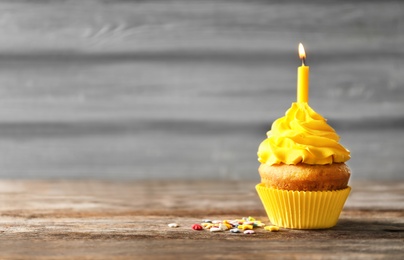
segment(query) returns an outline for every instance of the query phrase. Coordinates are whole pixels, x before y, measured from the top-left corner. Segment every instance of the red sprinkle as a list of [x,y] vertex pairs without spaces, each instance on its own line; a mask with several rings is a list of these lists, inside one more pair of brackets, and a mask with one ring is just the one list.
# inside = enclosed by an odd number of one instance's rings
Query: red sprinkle
[[192,229],[197,230],[201,230],[204,228],[200,225],[198,224],[193,224],[192,227]]

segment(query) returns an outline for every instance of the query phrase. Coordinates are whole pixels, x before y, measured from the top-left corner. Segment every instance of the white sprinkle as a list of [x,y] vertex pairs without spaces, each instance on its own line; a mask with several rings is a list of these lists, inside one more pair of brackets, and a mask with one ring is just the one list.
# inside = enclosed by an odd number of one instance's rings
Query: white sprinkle
[[230,229],[224,224],[220,223],[219,226],[219,228],[223,231]]
[[176,228],[179,227],[179,224],[175,223],[172,223],[168,224],[168,227],[172,228]]
[[211,229],[210,227],[210,232],[218,232],[223,231],[221,228],[217,227],[212,227]]

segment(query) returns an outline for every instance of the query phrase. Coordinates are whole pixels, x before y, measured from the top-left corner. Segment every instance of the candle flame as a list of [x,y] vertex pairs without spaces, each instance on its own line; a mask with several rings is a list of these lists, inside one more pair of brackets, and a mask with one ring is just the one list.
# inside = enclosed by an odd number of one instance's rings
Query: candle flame
[[302,43],[299,43],[299,55],[300,59],[304,60],[305,58],[306,60],[306,54]]

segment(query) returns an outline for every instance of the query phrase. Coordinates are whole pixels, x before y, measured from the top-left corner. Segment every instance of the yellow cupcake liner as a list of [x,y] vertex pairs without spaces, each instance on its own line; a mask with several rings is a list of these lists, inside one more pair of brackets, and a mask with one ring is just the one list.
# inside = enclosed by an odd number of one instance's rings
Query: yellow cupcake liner
[[349,186],[345,189],[333,191],[296,191],[280,190],[266,187],[264,183],[256,184],[256,189],[271,223],[280,227],[295,229],[321,229],[330,228],[336,225],[340,214],[351,189]]

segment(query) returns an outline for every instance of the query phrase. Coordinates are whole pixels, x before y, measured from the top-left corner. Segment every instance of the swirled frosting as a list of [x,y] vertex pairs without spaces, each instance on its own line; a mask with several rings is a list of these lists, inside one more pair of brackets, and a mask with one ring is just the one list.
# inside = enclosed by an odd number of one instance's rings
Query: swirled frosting
[[273,165],[282,163],[287,164],[296,164],[300,163],[321,165],[335,163],[341,163],[350,159],[350,152],[339,143],[339,137],[333,128],[327,124],[326,120],[319,114],[314,111],[307,103],[302,102],[292,103],[291,108],[287,110],[285,116],[274,121],[270,130],[267,134],[267,138],[260,145],[258,149],[258,161],[262,163]]

